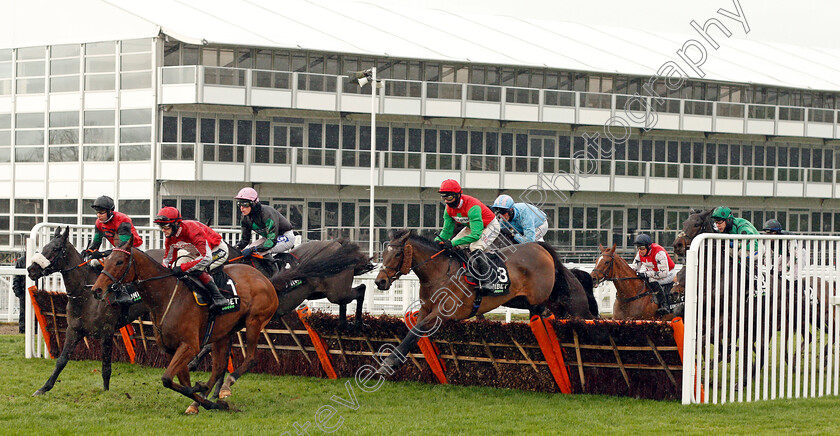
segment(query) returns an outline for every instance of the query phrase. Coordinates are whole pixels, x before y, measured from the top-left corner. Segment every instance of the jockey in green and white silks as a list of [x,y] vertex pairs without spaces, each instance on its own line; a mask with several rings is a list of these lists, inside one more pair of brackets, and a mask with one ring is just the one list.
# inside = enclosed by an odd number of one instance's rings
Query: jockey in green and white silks
[[[260,204],[257,192],[251,187],[241,189],[235,198],[242,214],[241,227],[241,237],[236,246],[246,257],[256,252],[262,255],[278,254],[278,258],[288,263],[288,259],[280,253],[287,253],[294,247],[295,237],[291,224],[277,209]],[[257,234],[258,238],[252,242],[252,232]]]
[[511,230],[516,243],[535,242],[541,242],[548,229],[548,224],[545,213],[533,205],[525,203],[515,203],[513,199],[508,195],[503,195],[498,196],[491,208],[501,218],[500,222],[502,227]]

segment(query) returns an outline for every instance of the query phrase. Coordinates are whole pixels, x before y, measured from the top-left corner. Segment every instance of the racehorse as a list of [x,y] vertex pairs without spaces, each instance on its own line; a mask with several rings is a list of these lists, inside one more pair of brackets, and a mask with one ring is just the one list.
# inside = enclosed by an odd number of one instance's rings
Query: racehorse
[[[353,329],[359,329],[362,325],[362,313],[366,284],[353,286],[353,277],[373,270],[371,258],[363,253],[358,245],[343,239],[324,241],[313,241],[302,244],[290,251],[291,255],[295,257],[297,267],[295,273],[283,274],[283,278],[277,279],[270,274],[268,268],[259,267],[267,262],[253,257],[239,259],[242,253],[232,246],[229,256],[235,262],[248,262],[258,269],[274,283],[280,299],[277,315],[282,317],[297,308],[305,299],[318,299],[327,298],[331,303],[339,305],[339,319],[341,327],[346,327],[346,310],[349,303],[356,301],[356,309]],[[323,269],[312,268],[311,262],[322,264]],[[301,280],[300,284],[290,287],[290,282]],[[324,272],[329,271],[329,276]]]
[[[52,389],[57,379],[69,360],[69,355],[86,335],[100,340],[102,351],[102,377],[104,390],[109,390],[113,341],[114,332],[148,312],[148,306],[142,301],[130,306],[125,310],[95,299],[89,288],[96,278],[97,274],[96,270],[83,261],[80,254],[69,240],[69,225],[62,231],[57,227],[52,238],[34,258],[27,269],[30,279],[36,280],[56,272],[61,272],[68,297],[66,310],[67,322],[64,345],[56,361],[54,371],[44,385],[32,395],[41,395]],[[162,250],[153,250],[148,253],[161,260],[163,256]]]
[[655,301],[653,293],[645,283],[621,256],[615,255],[616,245],[614,244],[610,249],[599,245],[601,253],[591,274],[592,279],[596,284],[605,281],[612,281],[616,289],[616,297],[613,308],[613,319],[622,320],[640,319],[645,320],[662,320],[667,321],[672,319],[678,315],[674,313],[661,315],[657,313],[658,305]]
[[[274,313],[278,304],[277,296],[270,281],[253,268],[245,265],[224,265],[224,272],[233,280],[240,305],[237,311],[216,315],[212,332],[206,341],[212,345],[212,372],[207,384],[198,383],[191,388],[188,364],[201,348],[201,340],[209,323],[209,314],[206,308],[197,305],[192,292],[184,282],[171,274],[170,270],[144,252],[133,248],[130,241],[113,250],[106,260],[105,267],[94,284],[94,295],[102,299],[104,294],[113,292],[114,287],[132,283],[149,307],[158,346],[172,357],[162,377],[163,386],[171,389],[193,400],[206,409],[228,409],[227,404],[221,399],[214,403],[203,396],[218,382],[213,397],[227,397],[233,384],[256,363],[255,356],[259,335]],[[231,336],[245,326],[247,348],[244,361],[221,384],[230,352]],[[186,413],[198,413],[195,403],[187,409]],[[173,381],[174,376],[178,377],[179,384]]]
[[506,273],[510,286],[507,295],[479,297],[465,279],[461,261],[459,257],[441,249],[437,243],[408,230],[394,232],[391,240],[382,255],[382,265],[375,281],[380,290],[387,290],[395,280],[413,270],[420,281],[420,306],[416,325],[412,327],[393,353],[384,359],[380,372],[387,368],[386,373],[400,364],[396,355],[405,357],[422,336],[434,330],[440,322],[447,320],[462,320],[491,310],[501,305],[517,308],[528,309],[531,315],[541,315],[546,306],[557,316],[564,317],[595,318],[589,307],[589,300],[583,287],[569,270],[564,266],[551,246],[544,242],[521,244],[504,248],[499,251],[505,258]]
[[693,238],[702,233],[713,233],[714,231],[711,215],[714,209],[709,209],[705,211],[696,211],[691,209],[689,217],[683,222],[683,230],[677,236],[673,243],[675,253],[679,256],[685,256],[686,252],[690,245]]

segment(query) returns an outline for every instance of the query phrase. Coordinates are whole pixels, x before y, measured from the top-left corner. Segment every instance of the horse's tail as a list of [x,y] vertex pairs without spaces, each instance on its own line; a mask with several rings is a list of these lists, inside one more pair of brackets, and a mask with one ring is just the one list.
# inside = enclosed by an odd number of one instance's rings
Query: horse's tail
[[[550,254],[554,262],[555,272],[555,279],[553,288],[549,298],[549,306],[554,307],[558,305],[568,307],[571,299],[569,285],[566,280],[566,273],[570,271],[563,265],[558,255],[551,245],[545,242],[536,242]],[[555,315],[562,317],[566,314],[555,313]]]
[[356,269],[362,261],[370,262],[361,251],[358,245],[350,243],[342,243],[334,250],[323,249],[318,252],[302,258],[299,263],[289,269],[285,269],[270,278],[276,289],[284,288],[289,281],[317,277],[327,277],[335,275],[350,268]]
[[574,268],[571,271],[582,285],[585,291],[589,306],[590,313],[596,317],[594,318],[600,318],[597,300],[594,295],[594,283],[590,274],[582,270]]

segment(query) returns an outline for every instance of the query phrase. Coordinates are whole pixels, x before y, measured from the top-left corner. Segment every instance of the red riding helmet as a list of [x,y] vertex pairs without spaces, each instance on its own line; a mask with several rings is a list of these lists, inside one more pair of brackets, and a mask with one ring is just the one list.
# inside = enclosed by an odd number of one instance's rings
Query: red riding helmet
[[159,224],[169,224],[181,222],[182,218],[180,212],[174,207],[168,206],[162,208],[158,213],[154,220],[154,223]]
[[456,180],[452,179],[447,179],[442,182],[438,193],[455,193],[460,194],[462,193],[462,189],[460,185]]

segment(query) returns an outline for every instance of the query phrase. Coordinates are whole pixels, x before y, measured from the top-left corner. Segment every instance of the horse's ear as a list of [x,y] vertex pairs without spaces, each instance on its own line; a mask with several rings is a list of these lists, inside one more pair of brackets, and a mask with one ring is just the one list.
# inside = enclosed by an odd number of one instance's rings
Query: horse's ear
[[697,210],[696,210],[692,207],[690,207],[689,210],[689,215],[692,215],[698,212]]
[[126,250],[129,250],[133,244],[133,233],[124,244],[120,247]]
[[410,230],[409,232],[405,232],[405,234],[398,239],[398,242],[401,243],[405,243],[409,238],[411,234]]
[[615,252],[617,246],[616,243],[614,243],[610,251],[613,253]]
[[[66,226],[64,231],[62,235],[62,238],[66,240],[68,239],[69,233],[69,226]],[[59,229],[60,231],[60,228]]]
[[53,238],[58,238],[61,234],[61,228],[59,227],[57,227],[54,232],[53,234]]
[[599,243],[599,249],[601,252],[605,251],[605,250],[602,244]]

